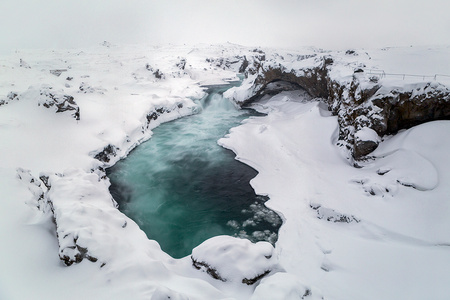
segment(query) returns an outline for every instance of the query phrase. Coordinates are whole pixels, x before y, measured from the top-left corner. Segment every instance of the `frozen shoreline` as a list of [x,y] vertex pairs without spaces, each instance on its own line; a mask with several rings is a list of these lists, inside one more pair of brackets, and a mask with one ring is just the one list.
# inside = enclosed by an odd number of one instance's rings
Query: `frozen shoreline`
[[[115,208],[101,171],[91,172],[104,165],[93,157],[109,145],[114,145],[116,153],[106,164],[112,165],[142,141],[150,138],[152,128],[162,122],[192,113],[195,105],[190,98],[199,98],[203,94],[199,85],[234,77],[240,66],[230,61],[209,58],[225,56],[220,46],[201,49],[173,48],[96,49],[92,52],[68,53],[64,52],[18,53],[16,59],[2,60],[1,96],[16,92],[19,97],[0,107],[0,135],[5,142],[0,151],[5,160],[0,168],[4,198],[0,235],[6,246],[1,251],[0,296],[6,299],[93,299],[161,299],[169,295],[176,299],[275,299],[287,299],[305,295],[305,299],[319,299],[322,294],[328,299],[379,299],[386,295],[396,298],[420,299],[424,297],[445,299],[450,293],[445,281],[450,264],[448,248],[449,208],[444,199],[449,192],[448,157],[449,142],[444,135],[450,129],[447,121],[433,122],[418,126],[385,140],[374,153],[377,158],[358,169],[353,168],[335,146],[337,127],[336,119],[315,102],[304,103],[292,92],[282,93],[259,104],[271,113],[267,117],[251,119],[220,141],[221,145],[233,150],[239,160],[253,167],[260,173],[251,183],[257,193],[270,195],[269,206],[283,215],[285,220],[274,252],[262,245],[249,246],[220,237],[212,244],[214,249],[231,245],[235,254],[248,253],[235,261],[235,269],[225,272],[228,282],[223,282],[193,268],[191,258],[174,260],[160,250],[156,242],[148,240],[136,224]],[[70,111],[56,114],[50,109],[38,107],[36,99],[42,90],[73,96],[80,109],[80,122],[73,118]],[[57,220],[61,255],[76,263],[80,256],[87,259],[66,269],[59,260],[51,217],[52,208]],[[225,256],[215,262],[209,247],[197,251],[196,258],[203,257],[215,263],[219,271],[229,264],[230,257]],[[264,274],[268,269],[273,270],[256,288],[232,281],[241,275],[248,279]],[[26,172],[19,172],[28,182],[34,197],[14,178],[17,168],[30,169],[34,180]],[[227,45],[227,57],[253,55],[251,49]],[[47,205],[40,197],[42,193],[53,203],[45,215],[35,209],[36,204]],[[66,70],[59,77],[49,72],[57,68]],[[39,178],[42,174],[48,178],[49,191]],[[19,67],[19,55],[31,68]],[[23,205],[26,200],[31,208]]]

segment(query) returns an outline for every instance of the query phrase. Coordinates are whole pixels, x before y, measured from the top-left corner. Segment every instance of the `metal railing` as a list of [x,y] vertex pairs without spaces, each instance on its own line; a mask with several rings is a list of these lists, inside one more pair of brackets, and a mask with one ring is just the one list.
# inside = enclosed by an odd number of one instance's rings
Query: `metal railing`
[[408,77],[422,78],[423,82],[424,81],[429,78],[432,78],[435,82],[440,77],[450,78],[450,75],[441,74],[427,75],[410,74],[394,73],[387,73],[383,70],[371,69],[366,69],[362,68],[366,73],[380,76],[380,79],[384,78],[387,76],[398,76],[402,77],[403,80]]

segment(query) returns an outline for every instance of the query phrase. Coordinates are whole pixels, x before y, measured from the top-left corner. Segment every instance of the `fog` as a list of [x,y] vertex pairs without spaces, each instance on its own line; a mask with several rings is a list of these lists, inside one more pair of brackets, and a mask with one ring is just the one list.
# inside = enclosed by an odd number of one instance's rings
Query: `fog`
[[250,46],[268,46],[290,48],[305,46],[314,46],[327,49],[368,48],[392,46],[450,44],[450,19],[448,15],[450,8],[450,1],[446,0],[409,1],[403,0],[382,0],[376,1],[354,0],[198,0],[2,0],[0,4],[0,53],[7,53],[18,49],[39,48],[75,48],[96,45],[105,40],[114,44],[135,43],[149,43],[154,44],[171,43],[175,44],[216,43],[230,42]]

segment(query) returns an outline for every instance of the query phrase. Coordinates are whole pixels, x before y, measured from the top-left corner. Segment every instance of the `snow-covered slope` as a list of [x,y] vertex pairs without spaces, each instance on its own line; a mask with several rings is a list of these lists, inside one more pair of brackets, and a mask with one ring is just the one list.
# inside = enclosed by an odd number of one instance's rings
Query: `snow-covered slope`
[[[252,119],[232,131],[220,144],[235,151],[239,159],[261,172],[251,183],[257,193],[270,195],[271,200],[267,204],[285,219],[275,249],[265,243],[251,244],[229,237],[217,237],[194,249],[192,257],[176,260],[161,251],[157,243],[148,239],[135,223],[117,210],[107,188],[109,184],[103,170],[151,136],[153,128],[161,123],[197,112],[198,108],[194,101],[205,95],[201,85],[222,83],[226,80],[237,80],[236,73],[251,69],[252,62],[261,61],[263,53],[282,65],[291,58],[293,68],[314,68],[314,57],[325,54],[322,50],[308,49],[291,52],[271,49],[261,50],[233,45],[185,47],[114,46],[107,44],[99,48],[76,51],[51,51],[19,52],[0,60],[0,137],[2,141],[0,172],[1,209],[0,214],[0,299],[198,299],[321,299],[447,299],[450,293],[446,280],[450,274],[449,236],[450,224],[448,153],[450,146],[448,120],[424,124],[384,139],[373,154],[374,158],[357,169],[351,166],[336,146],[338,127],[337,117],[331,116],[323,102],[312,101],[302,92],[284,92],[272,98],[266,96],[254,107],[269,114],[265,117]],[[334,69],[334,79],[344,80],[354,74],[354,67],[368,61],[387,73],[444,74],[449,62],[450,47],[377,50],[356,56],[344,52],[332,54],[335,60],[347,61],[350,74]],[[242,88],[230,91],[234,98],[252,97],[251,71]],[[419,83],[420,78],[388,79],[387,74],[383,82],[401,87]],[[374,132],[367,130],[359,132],[358,139],[372,138]],[[436,77],[441,84],[448,85],[444,77]]]
[[286,93],[273,97],[264,104],[263,109],[271,111],[267,117],[251,120],[233,130],[227,138],[221,139],[220,143],[236,152],[240,160],[256,168],[261,173],[251,182],[256,192],[268,195],[271,199],[266,205],[282,214],[285,220],[281,229],[276,249],[281,263],[289,274],[295,274],[304,282],[320,288],[326,299],[445,299],[449,297],[450,291],[446,282],[449,275],[450,255],[448,232],[450,225],[448,166],[448,152],[450,140],[446,134],[450,128],[450,121],[437,121],[415,127],[383,142],[374,154],[375,158],[359,169],[351,167],[336,150],[337,120],[326,111],[320,102],[301,103],[296,95]]

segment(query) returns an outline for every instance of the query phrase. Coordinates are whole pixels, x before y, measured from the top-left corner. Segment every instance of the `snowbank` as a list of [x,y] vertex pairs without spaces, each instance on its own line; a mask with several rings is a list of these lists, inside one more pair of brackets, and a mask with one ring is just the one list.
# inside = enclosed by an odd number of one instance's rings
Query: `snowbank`
[[[236,152],[238,159],[254,167],[260,174],[250,182],[257,193],[268,195],[271,199],[265,204],[279,213],[285,218],[275,249],[280,258],[280,264],[290,276],[295,274],[302,284],[318,289],[326,299],[446,299],[450,294],[446,281],[450,264],[448,233],[450,227],[448,199],[449,189],[449,140],[444,134],[450,130],[450,121],[437,121],[421,125],[400,133],[381,142],[373,157],[359,168],[350,167],[334,146],[338,127],[337,118],[322,110],[324,105],[319,102],[304,103],[292,93],[284,93],[264,101],[265,111],[270,111],[268,117],[249,119],[243,126],[233,129],[227,137],[220,140],[220,144]],[[379,141],[369,129],[359,138]],[[274,279],[268,277],[256,290],[255,295],[269,287],[264,284]],[[283,287],[284,297],[289,299],[292,287]],[[276,290],[284,283],[279,283],[272,288]]]
[[[318,77],[306,70],[323,67],[321,57],[330,55],[316,49],[303,49],[297,52],[251,49],[234,45],[186,47],[111,46],[79,51],[53,51],[19,52],[0,61],[0,135],[3,142],[1,149],[0,184],[2,207],[0,217],[0,299],[220,299],[321,299],[322,295],[327,299],[447,299],[450,294],[447,282],[450,264],[448,246],[450,208],[446,201],[450,193],[448,121],[426,123],[382,140],[371,129],[357,128],[356,139],[376,142],[378,146],[371,159],[361,163],[359,170],[352,167],[336,146],[339,134],[337,117],[332,117],[325,103],[313,101],[302,92],[283,92],[273,97],[267,95],[253,107],[269,115],[247,120],[243,125],[233,129],[219,143],[237,153],[237,158],[258,170],[259,174],[251,183],[258,194],[269,195],[268,205],[282,216],[284,222],[275,248],[265,243],[254,244],[229,237],[216,237],[195,248],[191,257],[175,260],[163,252],[155,241],[149,240],[133,221],[118,211],[108,189],[109,183],[103,171],[152,135],[152,129],[160,124],[199,111],[195,101],[205,95],[202,86],[237,79],[236,74],[251,69],[257,62],[270,61],[267,66],[286,65],[317,81]],[[332,79],[350,83],[356,67],[395,72],[404,65],[396,60],[407,52],[440,57],[441,69],[434,69],[428,63],[411,65],[397,72],[443,73],[448,47],[430,49],[393,49],[335,53],[333,57],[339,67],[333,68]],[[255,74],[249,74],[242,88],[230,90],[226,95],[245,100],[253,95],[258,84]],[[377,75],[384,85],[403,89],[421,85],[408,76],[404,81]],[[208,266],[216,271],[224,281],[208,274]]]

